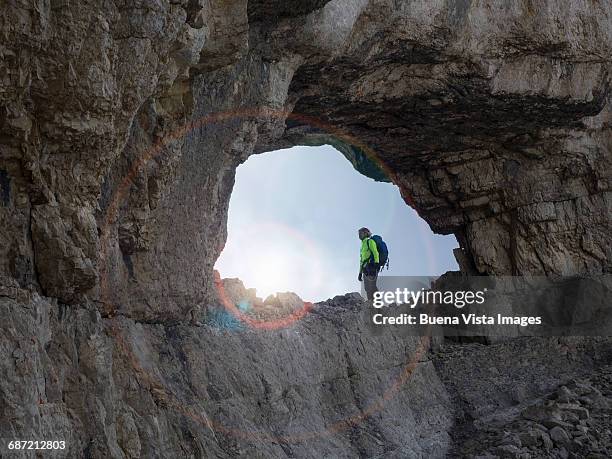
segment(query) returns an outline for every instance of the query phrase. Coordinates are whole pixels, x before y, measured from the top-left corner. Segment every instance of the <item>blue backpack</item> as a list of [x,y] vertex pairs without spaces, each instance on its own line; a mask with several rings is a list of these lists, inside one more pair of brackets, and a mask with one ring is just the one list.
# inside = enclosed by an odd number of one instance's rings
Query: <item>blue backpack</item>
[[386,244],[383,240],[381,236],[377,235],[374,235],[370,238],[375,241],[379,254],[379,262],[381,270],[386,265],[388,270],[389,266],[388,248]]

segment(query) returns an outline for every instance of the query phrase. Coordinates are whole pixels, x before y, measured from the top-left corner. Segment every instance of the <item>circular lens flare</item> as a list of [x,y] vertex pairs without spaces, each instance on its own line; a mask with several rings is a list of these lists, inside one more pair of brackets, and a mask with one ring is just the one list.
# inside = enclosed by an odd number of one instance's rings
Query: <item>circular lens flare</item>
[[[133,346],[124,336],[123,318],[117,315],[117,306],[113,298],[109,272],[111,268],[109,261],[109,251],[112,245],[113,225],[116,221],[120,208],[130,189],[133,178],[148,161],[158,155],[171,142],[182,138],[191,132],[209,124],[217,124],[238,119],[261,119],[267,117],[295,121],[321,129],[344,142],[363,149],[367,156],[376,162],[394,183],[399,183],[395,174],[379,161],[373,150],[347,133],[315,118],[286,111],[256,108],[252,109],[245,108],[241,110],[213,113],[191,122],[169,134],[143,153],[131,166],[127,174],[115,189],[105,212],[101,227],[99,259],[101,297],[103,305],[103,317],[109,320],[109,333],[115,337],[118,348],[130,363],[135,371],[139,383],[156,394],[161,401],[178,412],[211,429],[231,435],[238,438],[267,440],[277,442],[301,442],[317,437],[331,435],[362,422],[367,418],[382,409],[410,378],[429,347],[429,326],[427,336],[421,338],[412,355],[407,356],[406,364],[398,377],[381,395],[355,415],[347,417],[328,426],[322,430],[306,432],[290,435],[280,435],[264,432],[248,432],[230,428],[193,409],[181,400],[156,376],[140,363],[140,358],[134,351]],[[227,296],[220,278],[217,274],[214,281],[222,302],[235,315],[249,324],[265,329],[273,329],[289,325],[307,314],[312,307],[312,303],[304,302],[304,307],[282,320],[269,322],[256,321],[242,312],[244,304],[240,308],[227,300]]]

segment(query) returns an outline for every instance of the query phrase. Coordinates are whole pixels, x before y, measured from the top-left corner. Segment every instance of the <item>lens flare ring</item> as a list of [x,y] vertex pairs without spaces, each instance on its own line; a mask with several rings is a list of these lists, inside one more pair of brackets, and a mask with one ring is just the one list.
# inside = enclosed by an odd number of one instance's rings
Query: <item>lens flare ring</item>
[[[373,150],[365,144],[347,133],[335,127],[315,118],[282,110],[256,108],[214,113],[207,115],[180,128],[160,140],[133,162],[127,174],[114,191],[104,215],[101,226],[99,258],[100,274],[100,295],[103,306],[103,315],[110,323],[109,332],[115,339],[122,356],[127,358],[140,379],[159,402],[210,429],[239,438],[247,440],[264,440],[274,442],[299,442],[330,435],[349,428],[360,423],[373,414],[383,409],[385,405],[411,377],[418,363],[424,356],[430,346],[430,334],[421,337],[414,353],[408,358],[405,366],[398,377],[384,391],[376,400],[355,415],[339,420],[323,430],[307,432],[291,435],[278,435],[261,432],[250,432],[229,428],[190,408],[182,402],[142,365],[124,336],[121,324],[122,318],[116,314],[117,310],[111,299],[107,265],[112,223],[116,221],[120,207],[126,197],[135,177],[148,161],[161,153],[166,145],[184,137],[190,132],[209,124],[246,119],[276,118],[301,122],[324,131],[344,142],[361,149],[369,159],[374,160],[393,183],[400,183],[393,172],[379,160]],[[223,303],[229,310],[254,328],[272,330],[290,326],[308,314],[313,308],[312,302],[304,302],[303,308],[280,320],[268,321],[255,321],[241,312],[239,308],[229,302],[222,286],[217,285],[217,290]]]

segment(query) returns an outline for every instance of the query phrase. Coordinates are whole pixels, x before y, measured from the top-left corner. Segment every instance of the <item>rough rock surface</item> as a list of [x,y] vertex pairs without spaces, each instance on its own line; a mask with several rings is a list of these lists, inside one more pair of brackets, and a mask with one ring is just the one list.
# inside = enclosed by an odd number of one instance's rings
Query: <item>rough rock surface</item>
[[[252,403],[284,403],[288,414],[308,412],[299,393],[279,396],[277,387],[290,388],[292,375],[276,374],[262,354],[295,350],[300,359],[329,358],[324,377],[341,385],[342,397],[329,396],[330,387],[322,389],[315,428],[326,426],[336,413],[362,409],[364,384],[380,375],[372,349],[413,349],[414,343],[378,343],[342,374],[358,345],[341,339],[343,326],[321,320],[279,348],[274,338],[248,331],[226,336],[182,325],[188,316],[202,318],[219,303],[213,266],[225,242],[227,211],[236,167],[250,155],[294,144],[336,144],[359,171],[381,180],[380,169],[400,188],[403,196],[437,232],[457,235],[462,270],[486,274],[598,274],[612,271],[611,117],[612,3],[608,0],[515,0],[510,2],[355,0],[166,0],[36,1],[8,0],[0,10],[0,298],[2,308],[0,438],[64,437],[70,444],[66,457],[255,456],[253,443],[240,436],[223,435],[202,421],[212,411],[244,428],[262,425],[282,433],[294,424],[273,412],[265,421],[256,419]],[[453,416],[433,366],[424,362],[414,371],[414,388],[379,422],[303,445],[267,442],[262,457],[390,454],[393,447],[399,455],[440,454],[449,446],[447,421]],[[562,384],[559,367],[547,367],[548,341],[542,341],[530,367],[534,375],[550,374],[550,387],[529,391],[536,398]],[[585,373],[601,362],[588,349],[571,351]],[[311,392],[321,385],[316,361],[306,360]],[[458,373],[469,374],[470,362],[456,358]],[[501,344],[490,348],[488,360],[504,356]],[[208,389],[206,368],[220,379]],[[243,379],[240,367],[260,363]],[[412,403],[438,407],[414,411]],[[472,393],[466,378],[462,394]],[[345,340],[359,340],[354,329]],[[402,358],[388,351],[392,362]]]
[[54,304],[35,295],[27,311],[14,300],[0,299],[1,315],[10,319],[0,324],[2,359],[0,439],[31,438],[65,439],[69,448],[60,457],[379,457],[441,457],[448,448],[452,416],[448,395],[419,342],[406,341],[397,336],[372,337],[362,325],[360,310],[364,306],[361,297],[355,293],[316,306],[308,316],[288,327],[263,332],[246,327],[199,327],[138,323],[125,318],[102,319],[96,311]]
[[611,419],[612,415],[612,367],[606,366],[585,377],[569,379],[566,384],[561,386],[545,397],[532,401],[518,416],[516,409],[506,413],[506,417],[498,416],[495,420],[471,433],[469,440],[463,443],[460,449],[460,456],[476,457],[545,458],[560,458],[565,457],[599,459],[608,458],[612,447]]
[[[610,454],[610,419],[612,404],[610,365],[606,365],[612,356],[609,345],[610,338],[592,341],[574,337],[547,340],[524,338],[488,346],[477,344],[461,345],[445,343],[432,351],[432,359],[439,375],[449,393],[455,410],[455,425],[451,432],[453,445],[447,457],[494,458],[535,458],[586,457],[599,458],[598,454]],[[575,437],[582,437],[578,443],[573,441]]]
[[251,154],[297,143],[330,143],[338,146],[360,171],[380,178],[380,169],[400,187],[404,197],[437,232],[456,234],[461,246],[462,267],[485,274],[561,274],[610,272],[611,250],[610,152],[612,141],[610,122],[612,38],[610,1],[410,2],[351,0],[292,2],[234,0],[227,2],[144,0],[138,2],[42,3],[35,8],[13,0],[1,11],[0,28],[4,34],[0,85],[2,162],[0,166],[2,231],[0,274],[7,285],[31,289],[69,304],[102,300],[105,309],[141,320],[177,320],[190,309],[214,301],[213,265],[223,247],[228,204],[237,165]]
[[[456,448],[474,451],[464,433],[512,419],[521,406],[536,403],[562,381],[592,373],[610,379],[605,370],[596,370],[610,359],[610,339],[599,341],[522,339],[490,346],[430,344],[391,333],[375,335],[364,325],[362,312],[366,305],[358,294],[343,295],[317,305],[304,318],[271,330],[248,327],[238,322],[212,320],[202,327],[137,322],[121,316],[104,320],[96,310],[58,304],[35,294],[19,300],[1,298],[0,350],[2,354],[0,386],[2,417],[0,436],[3,440],[37,438],[64,439],[69,446],[55,457],[398,457],[446,457]],[[564,410],[585,417],[579,406],[598,403],[605,412],[605,389],[588,394],[573,407],[578,394],[574,388]],[[488,429],[481,447],[504,445]],[[598,425],[606,435],[601,416]]]

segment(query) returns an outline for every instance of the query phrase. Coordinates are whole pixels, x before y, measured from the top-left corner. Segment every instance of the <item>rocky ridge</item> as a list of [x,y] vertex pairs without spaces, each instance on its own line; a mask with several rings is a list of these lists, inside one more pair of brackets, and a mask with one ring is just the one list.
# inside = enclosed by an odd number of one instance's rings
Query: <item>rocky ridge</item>
[[[533,426],[510,423],[523,406],[537,404],[563,381],[572,392],[570,404],[579,396],[591,397],[590,417],[605,420],[605,386],[590,395],[576,391],[570,380],[585,381],[585,375],[607,377],[603,365],[611,361],[610,340],[588,341],[581,339],[520,339],[489,345],[461,345],[410,338],[395,330],[375,335],[363,320],[366,304],[358,294],[348,294],[312,306],[307,315],[272,328],[247,326],[239,320],[220,320],[218,315],[208,315],[202,328],[177,324],[139,323],[120,316],[104,319],[95,311],[58,304],[34,295],[27,310],[14,300],[0,298],[1,314],[9,319],[0,324],[1,352],[8,357],[2,361],[0,388],[3,418],[0,439],[42,437],[66,439],[68,447],[54,457],[399,457],[445,457],[455,451],[477,454],[469,440],[477,432],[483,437],[482,448],[507,445],[498,435],[507,430],[523,436]],[[561,407],[550,416],[561,425],[568,420],[560,398]],[[605,430],[598,424],[586,426],[604,434],[598,447],[606,447]],[[2,457],[35,457],[34,453],[12,455],[5,451]],[[571,405],[569,411],[579,417],[584,410]],[[494,425],[490,418],[497,417],[498,429],[484,429]],[[513,366],[502,363],[515,358]]]

